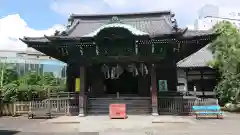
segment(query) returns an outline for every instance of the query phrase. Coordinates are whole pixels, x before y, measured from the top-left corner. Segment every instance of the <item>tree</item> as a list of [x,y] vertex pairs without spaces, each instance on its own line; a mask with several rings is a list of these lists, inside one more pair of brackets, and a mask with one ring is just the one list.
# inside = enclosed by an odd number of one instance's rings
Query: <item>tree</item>
[[12,81],[16,81],[18,79],[18,75],[16,66],[12,64],[6,63],[0,63],[0,69],[1,75],[0,79],[1,83],[0,87],[1,87],[12,82]]
[[218,70],[220,74],[220,79],[218,84],[215,89],[218,94],[221,101],[225,103],[228,102],[236,103],[239,97],[240,79],[240,33],[238,29],[233,25],[229,22],[225,21],[219,23],[214,26],[214,29],[219,35],[217,39],[211,43],[210,48],[211,49],[214,56],[214,60],[210,62],[210,65]]
[[53,73],[44,73],[44,75],[40,75],[36,72],[35,71],[31,71],[22,76],[18,78],[12,77],[6,71],[4,74],[4,78],[8,77],[9,79],[8,83],[4,84],[1,90],[2,98],[3,96],[3,101],[7,102],[20,101],[28,101],[34,99],[43,99],[47,98],[48,94],[48,92],[56,92],[65,90],[65,84],[63,79],[57,78],[54,77]]
[[41,81],[41,77],[39,76],[37,72],[33,71],[29,72],[25,74],[19,78],[19,83],[21,84],[34,85],[38,84],[39,81]]
[[57,80],[58,79],[54,77],[53,73],[49,72],[45,72],[41,77],[40,75],[41,80],[37,83],[40,85],[46,85],[55,86],[59,85]]

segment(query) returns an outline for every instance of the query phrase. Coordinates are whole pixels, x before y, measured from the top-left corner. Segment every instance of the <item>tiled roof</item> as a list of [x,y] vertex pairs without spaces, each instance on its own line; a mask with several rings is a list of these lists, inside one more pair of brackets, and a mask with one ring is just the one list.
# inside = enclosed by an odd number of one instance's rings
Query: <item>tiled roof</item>
[[[25,37],[22,39],[27,40],[33,42],[49,42],[49,40],[44,37]],[[22,40],[21,38],[20,40]]]
[[[101,14],[91,15],[71,15],[69,19],[70,20],[68,28],[64,32],[60,32],[59,35],[53,35],[62,38],[66,37],[69,38],[95,36],[101,30],[105,28],[114,27],[121,27],[129,30],[132,34],[137,36],[140,35],[144,35],[148,34],[151,37],[157,37],[163,35],[168,35],[175,34],[183,30],[177,27],[177,22],[173,19],[174,15],[169,11],[161,11],[157,12],[136,13],[122,14],[107,14],[99,15]],[[212,31],[201,31],[187,30],[183,35],[183,37],[193,37],[205,35],[213,34]],[[25,37],[24,40],[34,43],[36,42],[43,43],[49,42],[48,38],[44,37],[36,37],[38,38],[30,37]]]
[[73,22],[72,25],[76,24],[76,25],[68,34],[68,36],[74,36],[81,37],[90,33],[91,33],[100,28],[111,23],[119,23],[127,25],[142,32],[147,33],[151,36],[165,34],[171,34],[177,30],[173,28],[174,24],[171,19],[173,15],[169,12],[157,12],[155,13],[148,13],[128,14],[122,14],[102,15],[87,15],[83,16],[79,15],[74,15],[71,17]]
[[[164,12],[144,13],[121,14],[103,15],[72,15],[69,19],[69,24],[67,27],[66,31],[61,32],[57,32],[52,36],[47,36],[35,38],[33,37],[26,37],[20,40],[26,43],[29,47],[33,47],[39,51],[51,56],[55,58],[61,59],[66,62],[67,58],[62,51],[56,52],[56,48],[52,47],[47,47],[57,40],[67,40],[65,41],[74,40],[78,40],[85,41],[85,37],[88,40],[96,36],[102,29],[116,27],[121,27],[130,31],[134,35],[138,36],[139,35],[143,35],[147,34],[150,38],[158,37],[156,38],[165,37],[175,37],[180,40],[196,39],[197,41],[199,38],[205,38],[205,36],[209,37],[215,35],[210,31],[196,31],[184,29],[178,29],[176,21],[173,17],[174,16],[169,10]],[[194,52],[199,49],[210,41],[210,37],[208,40],[201,41],[200,44],[186,43],[183,47],[181,57],[178,58],[181,59],[190,55]],[[185,59],[180,62],[180,66],[188,65]],[[196,45],[194,48],[192,45]],[[188,49],[192,48],[194,49]]]
[[213,60],[213,55],[209,49],[208,50],[209,45],[207,45],[201,49],[197,52],[193,54],[188,57],[185,58],[177,63],[177,66],[180,67],[184,68],[187,67],[209,67],[208,64],[209,61]]
[[211,30],[187,30],[184,34],[185,37],[198,36],[200,36],[212,34],[215,32]]

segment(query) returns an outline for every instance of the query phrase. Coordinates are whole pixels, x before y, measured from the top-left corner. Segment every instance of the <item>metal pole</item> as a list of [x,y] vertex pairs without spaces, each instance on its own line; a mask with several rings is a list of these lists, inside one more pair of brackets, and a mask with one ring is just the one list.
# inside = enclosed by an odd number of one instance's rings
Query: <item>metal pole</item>
[[4,72],[3,69],[4,71],[3,66],[3,62],[1,65],[1,80],[0,87],[4,86],[3,85],[3,76]]
[[1,66],[1,79],[0,86],[3,87],[4,73],[5,68],[6,58],[4,58],[4,60]]

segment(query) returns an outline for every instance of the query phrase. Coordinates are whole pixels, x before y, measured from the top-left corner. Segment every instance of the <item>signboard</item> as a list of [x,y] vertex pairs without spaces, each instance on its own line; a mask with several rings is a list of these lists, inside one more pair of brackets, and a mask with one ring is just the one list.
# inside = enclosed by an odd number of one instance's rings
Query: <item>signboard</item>
[[75,81],[75,92],[80,92],[80,78],[76,78]]
[[126,119],[127,118],[126,113],[126,104],[110,104],[109,109],[109,114],[111,119],[116,118],[121,118]]
[[167,82],[167,80],[158,80],[159,90],[160,91],[168,91]]

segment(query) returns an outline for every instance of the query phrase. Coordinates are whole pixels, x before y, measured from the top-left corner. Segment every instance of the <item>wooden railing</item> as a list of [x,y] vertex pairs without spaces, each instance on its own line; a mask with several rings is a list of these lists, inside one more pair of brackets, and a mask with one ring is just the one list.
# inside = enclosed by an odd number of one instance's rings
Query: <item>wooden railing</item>
[[[77,94],[73,92],[62,92],[60,93],[51,93],[49,94],[49,98],[45,100],[41,101],[31,101],[30,111],[34,112],[38,112],[42,111],[49,112],[54,115],[71,115],[72,113],[77,114],[79,110],[78,108],[79,102],[79,98],[78,94]],[[85,96],[84,99],[86,99]]]
[[[40,101],[30,101],[32,102],[24,101],[20,101],[13,103],[5,104],[1,104],[1,110],[0,115],[19,115],[28,113],[30,110],[35,111],[46,111],[56,115],[68,115],[74,113],[78,113],[79,109],[78,104],[79,106],[79,100],[74,94],[68,93],[67,97],[62,95],[62,96],[52,97],[48,99]],[[159,97],[158,102],[159,114],[184,115],[183,114],[187,115],[191,114],[192,110],[191,109],[193,105],[218,105],[218,100],[213,98],[201,99],[194,97],[184,97]],[[137,112],[146,110],[150,115],[151,109],[151,99],[144,97],[135,97],[105,98],[89,98],[88,103],[86,97],[84,97],[85,104],[84,108],[88,108],[88,111],[96,111],[94,110],[108,112],[108,107],[110,103],[126,103],[127,105],[128,112]]]
[[2,103],[0,109],[0,115],[3,116],[12,116],[14,113],[14,104],[12,103]]
[[2,103],[0,107],[0,115],[5,116],[14,116],[18,115],[27,114],[29,110],[29,108],[30,102],[26,101],[16,101],[18,102],[10,103]]
[[71,111],[78,111],[78,107],[79,101],[77,95],[74,93],[67,92],[63,92],[61,93],[51,93],[49,94],[49,98],[44,100],[38,100],[36,99],[32,101],[19,101],[12,103],[1,103],[0,108],[0,115],[3,116],[15,116],[17,115],[26,114],[30,111],[40,111],[51,112],[52,114],[59,115],[66,115],[70,114]]
[[213,98],[199,99],[201,98],[191,97],[186,97],[182,96],[184,97],[159,97],[158,100],[158,105],[159,113],[162,114],[180,115],[187,115],[191,114],[192,110],[192,106],[197,105],[218,105],[218,100]]

